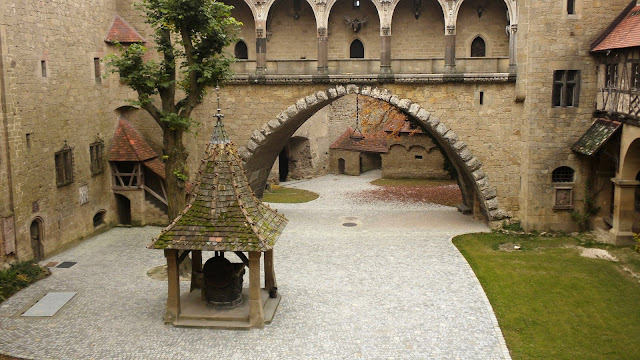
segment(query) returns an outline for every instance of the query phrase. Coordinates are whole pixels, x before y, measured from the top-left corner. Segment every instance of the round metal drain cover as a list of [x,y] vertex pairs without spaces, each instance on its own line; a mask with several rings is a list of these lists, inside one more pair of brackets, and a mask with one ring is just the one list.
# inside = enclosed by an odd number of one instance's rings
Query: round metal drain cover
[[346,227],[352,227],[357,226],[357,224],[352,222],[349,222],[341,224]]

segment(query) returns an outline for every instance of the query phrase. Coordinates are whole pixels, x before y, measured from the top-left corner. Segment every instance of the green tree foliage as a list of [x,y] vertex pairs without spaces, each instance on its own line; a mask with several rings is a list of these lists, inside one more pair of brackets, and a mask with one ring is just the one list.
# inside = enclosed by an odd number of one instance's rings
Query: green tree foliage
[[149,53],[148,49],[141,44],[133,44],[126,47],[122,46],[119,53],[108,56],[106,62],[112,72],[119,73],[121,81],[137,92],[138,99],[133,102],[148,112],[163,130],[163,147],[165,151],[166,175],[170,218],[174,219],[185,206],[186,161],[188,154],[183,145],[183,135],[193,127],[196,122],[191,117],[192,112],[202,101],[208,87],[221,83],[231,75],[229,66],[233,59],[222,50],[234,41],[237,30],[241,24],[230,15],[232,7],[214,0],[144,0],[136,6],[146,14],[146,21],[154,30],[154,50],[158,55]]

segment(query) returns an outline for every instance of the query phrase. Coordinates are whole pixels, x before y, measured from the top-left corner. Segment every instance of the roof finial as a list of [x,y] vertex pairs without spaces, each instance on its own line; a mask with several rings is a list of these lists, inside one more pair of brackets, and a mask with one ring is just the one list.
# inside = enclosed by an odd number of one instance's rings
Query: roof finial
[[217,113],[214,115],[217,119],[211,138],[210,143],[215,144],[225,144],[230,142],[225,129],[222,122],[222,119],[225,115],[221,113],[220,98],[220,89],[217,83],[215,88],[217,96]]

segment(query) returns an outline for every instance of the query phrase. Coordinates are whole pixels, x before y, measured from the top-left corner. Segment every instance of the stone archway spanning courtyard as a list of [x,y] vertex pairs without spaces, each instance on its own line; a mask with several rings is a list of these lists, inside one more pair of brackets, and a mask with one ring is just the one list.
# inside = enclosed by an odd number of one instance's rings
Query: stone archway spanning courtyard
[[351,94],[359,94],[383,101],[395,106],[408,115],[410,120],[416,123],[433,136],[440,147],[457,170],[458,180],[465,204],[474,210],[474,213],[481,213],[488,222],[501,220],[509,217],[508,213],[499,207],[496,189],[491,185],[480,161],[452,129],[417,103],[394,95],[387,89],[351,84],[347,85],[336,85],[325,90],[316,92],[300,99],[262,126],[261,130],[254,130],[246,146],[239,149],[239,153],[245,162],[245,168],[249,182],[256,195],[261,196],[273,163],[287,141],[302,124],[317,111],[341,97]]

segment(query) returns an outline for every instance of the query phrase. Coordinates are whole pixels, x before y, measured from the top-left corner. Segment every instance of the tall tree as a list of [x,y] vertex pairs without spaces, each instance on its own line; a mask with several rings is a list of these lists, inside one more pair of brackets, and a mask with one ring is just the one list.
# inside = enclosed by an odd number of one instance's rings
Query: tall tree
[[119,73],[121,81],[137,92],[138,99],[134,103],[147,111],[162,129],[168,201],[168,214],[170,219],[174,219],[185,207],[185,183],[187,179],[187,167],[186,162],[188,154],[183,144],[183,137],[196,123],[191,116],[193,111],[202,101],[207,88],[225,80],[231,74],[229,66],[233,59],[222,50],[233,42],[240,23],[231,16],[232,7],[214,0],[144,0],[136,6],[146,14],[146,21],[154,30],[155,50],[157,55],[147,54],[148,50],[141,44],[133,44],[125,48],[118,54],[109,55],[106,62],[113,72]]

